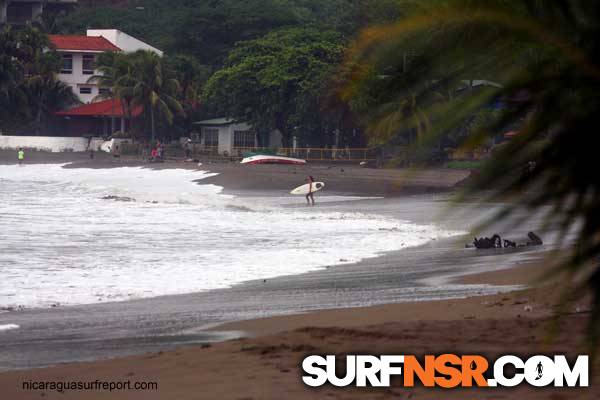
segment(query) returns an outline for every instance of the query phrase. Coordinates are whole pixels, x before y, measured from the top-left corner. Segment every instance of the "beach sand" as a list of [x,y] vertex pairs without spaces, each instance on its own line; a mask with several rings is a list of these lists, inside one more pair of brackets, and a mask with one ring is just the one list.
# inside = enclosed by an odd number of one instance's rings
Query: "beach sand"
[[[302,383],[301,360],[308,354],[482,354],[492,357],[504,354],[583,354],[582,344],[588,306],[584,300],[569,305],[568,312],[561,321],[561,333],[548,343],[549,329],[561,287],[556,279],[542,286],[538,285],[548,265],[543,262],[534,262],[511,269],[461,277],[460,284],[532,285],[529,289],[502,294],[461,299],[378,305],[369,307],[336,309],[226,323],[212,328],[216,331],[242,331],[247,338],[100,361],[59,365],[53,367],[0,373],[1,399],[254,399],[300,399],[477,398],[543,398],[599,398],[600,390],[594,385],[598,380],[598,369],[592,369],[591,388],[575,389],[533,389],[525,385],[515,389],[456,390],[446,391],[425,388],[405,389],[397,386],[387,389],[340,389],[329,386],[312,390]],[[465,171],[427,170],[414,172],[364,169],[353,166],[322,165],[306,167],[258,166],[251,169],[232,164],[213,164],[199,167],[222,174],[207,182],[225,186],[229,192],[243,191],[248,194],[258,187],[275,193],[287,191],[309,173],[324,180],[342,193],[374,196],[449,190],[469,175]],[[150,381],[159,384],[156,391],[32,391],[22,390],[22,383],[30,381],[97,381]],[[73,162],[75,167],[106,168],[121,166],[149,166],[153,168],[198,168],[195,164],[177,162],[150,165],[133,160],[117,160],[103,156],[90,161],[80,154],[61,155],[32,155],[30,162]],[[164,301],[168,309],[181,310],[182,305],[193,306],[189,295],[173,299],[131,303],[128,307],[154,307]],[[315,281],[306,288],[319,289],[326,278],[343,277],[338,267],[312,276]],[[298,277],[291,283],[278,279],[269,282],[270,293],[276,296],[288,286],[295,287],[307,277]],[[354,267],[343,267],[351,272],[348,279],[359,278],[370,264],[358,264]],[[257,293],[253,283],[231,291],[242,295]],[[88,308],[64,310],[65,315],[88,312]],[[11,162],[9,153],[0,152],[0,162]],[[392,264],[405,255],[392,255],[387,257]],[[113,305],[98,306],[98,311],[115,310]],[[452,261],[459,264],[463,253],[457,252]],[[64,311],[38,314],[44,319]],[[413,256],[423,257],[415,249]]]
[[[469,177],[469,171],[438,168],[416,170],[380,169],[362,168],[356,163],[323,164],[311,163],[304,166],[276,165],[244,165],[234,162],[219,162],[203,161],[201,167],[195,162],[185,162],[181,160],[170,160],[160,163],[150,163],[131,157],[116,158],[105,153],[97,152],[94,159],[90,159],[88,153],[54,153],[30,151],[26,155],[25,164],[55,163],[71,163],[70,168],[111,168],[131,166],[160,169],[177,168],[208,170],[219,175],[203,180],[202,183],[213,184],[226,188],[225,192],[235,194],[241,192],[247,195],[254,191],[262,193],[268,191],[288,194],[291,189],[304,183],[306,176],[311,175],[317,180],[327,182],[327,191],[331,193],[341,193],[348,195],[386,196],[449,191],[458,183]],[[16,164],[16,151],[0,150],[0,164]]]
[[[449,391],[422,388],[405,389],[398,386],[387,389],[341,389],[328,386],[317,389],[307,388],[301,381],[301,360],[308,354],[439,354],[443,353],[478,354],[494,357],[505,354],[529,355],[542,353],[576,355],[580,349],[587,313],[586,301],[571,304],[560,323],[560,333],[549,342],[550,326],[560,287],[556,281],[545,285],[511,293],[455,300],[395,304],[353,309],[333,310],[231,323],[217,328],[243,330],[252,337],[203,346],[186,347],[171,351],[90,363],[79,363],[26,371],[16,371],[0,374],[0,390],[7,399],[303,399],[330,398],[335,399],[442,398],[537,399],[598,398],[600,391],[594,383],[598,381],[598,369],[591,369],[591,388],[532,388],[524,385],[514,389],[456,389]],[[157,391],[79,392],[24,391],[20,388],[23,381],[66,381],[150,381],[159,383]],[[511,284],[536,283],[544,270],[544,263],[534,263],[507,271],[486,273],[468,277],[470,282],[507,283],[507,275]]]

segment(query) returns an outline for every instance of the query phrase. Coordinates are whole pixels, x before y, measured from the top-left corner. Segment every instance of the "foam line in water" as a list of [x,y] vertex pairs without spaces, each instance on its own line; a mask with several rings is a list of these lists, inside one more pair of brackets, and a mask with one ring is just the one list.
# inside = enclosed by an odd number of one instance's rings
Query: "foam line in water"
[[3,331],[13,330],[21,328],[19,327],[21,326],[14,324],[6,324],[4,325],[0,325],[0,332]]
[[[115,168],[109,169],[65,169],[58,165],[28,165],[24,167],[0,165],[0,219],[4,228],[0,232],[3,249],[0,253],[0,307],[42,307],[115,301],[194,292],[226,287],[249,280],[304,273],[332,265],[354,262],[386,252],[423,244],[431,240],[455,234],[433,225],[420,225],[367,213],[337,211],[333,208],[281,208],[271,201],[249,198],[235,198],[221,194],[222,188],[211,185],[198,185],[195,181],[212,175],[206,172],[178,169]],[[107,196],[136,199],[132,201],[105,200]]]

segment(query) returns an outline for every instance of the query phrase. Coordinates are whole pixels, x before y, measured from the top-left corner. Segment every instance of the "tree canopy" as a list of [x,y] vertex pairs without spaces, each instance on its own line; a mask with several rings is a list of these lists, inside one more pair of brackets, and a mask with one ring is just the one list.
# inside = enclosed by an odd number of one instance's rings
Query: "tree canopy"
[[257,129],[277,128],[288,142],[295,130],[303,130],[303,123],[312,123],[319,112],[321,95],[326,92],[330,77],[342,58],[344,47],[342,38],[335,32],[312,29],[290,28],[270,33],[259,39],[240,43],[229,55],[225,66],[214,74],[207,83],[204,92],[204,98],[208,107],[217,113],[223,113],[230,117],[249,122]]
[[[181,60],[163,59],[154,52],[141,50],[130,54],[120,53],[104,53],[99,56],[95,66],[99,73],[91,77],[89,81],[110,89],[110,94],[104,96],[110,97],[114,96],[122,100],[121,103],[124,108],[124,115],[131,119],[133,107],[142,106],[143,115],[149,124],[150,138],[155,140],[158,125],[172,126],[177,115],[182,117],[186,116],[182,104],[190,93],[197,85],[195,78],[189,76],[185,83],[188,87],[187,93],[182,90],[178,79],[178,75],[170,66],[175,65],[185,65]],[[136,127],[139,132],[144,136],[145,127]],[[180,74],[182,78],[186,78],[185,70],[181,70]],[[197,71],[190,67],[191,72]]]
[[274,30],[292,27],[316,27],[320,29],[332,30],[345,34],[352,34],[368,24],[394,20],[399,14],[398,0],[245,0],[172,0],[167,2],[160,0],[146,0],[115,5],[106,1],[87,2],[74,13],[48,24],[54,32],[79,34],[89,28],[116,28],[141,39],[171,54],[181,53],[197,58],[201,64],[217,67],[221,65],[237,42],[259,38]]
[[[117,28],[166,51],[168,68],[176,72],[185,99],[181,102],[186,112],[187,118],[175,117],[175,131],[184,134],[189,133],[191,116],[213,117],[219,114],[248,118],[261,131],[278,129],[289,139],[293,129],[301,130],[300,137],[318,145],[331,144],[333,131],[343,128],[355,136],[357,126],[348,107],[334,100],[325,86],[336,79],[336,67],[340,64],[344,47],[359,30],[369,24],[394,21],[401,15],[401,0],[244,0],[174,0],[167,2],[156,0],[145,0],[136,2],[118,1],[83,2],[77,11],[67,16],[50,17],[45,25],[57,33],[81,34],[87,28]],[[261,70],[259,79],[265,103],[248,107],[251,97],[248,88],[256,90],[235,73],[251,74],[260,70],[270,60],[277,60],[279,64]],[[238,100],[246,101],[242,107],[220,84],[236,91]],[[284,82],[289,86],[276,94],[275,85]],[[211,75],[210,87],[203,91],[203,85]],[[284,39],[279,47],[266,44]],[[280,50],[285,53],[285,59],[278,59],[277,54]],[[306,62],[292,59],[297,55],[303,57]],[[198,107],[202,92],[203,104]],[[307,33],[309,40],[301,37]]]
[[77,98],[69,87],[57,79],[57,74],[60,68],[60,59],[56,53],[46,51],[51,45],[46,35],[37,29],[29,27],[15,32],[9,27],[5,27],[0,33],[0,100],[0,130],[12,132],[27,128],[34,132],[39,133],[45,122],[54,112],[77,102]]

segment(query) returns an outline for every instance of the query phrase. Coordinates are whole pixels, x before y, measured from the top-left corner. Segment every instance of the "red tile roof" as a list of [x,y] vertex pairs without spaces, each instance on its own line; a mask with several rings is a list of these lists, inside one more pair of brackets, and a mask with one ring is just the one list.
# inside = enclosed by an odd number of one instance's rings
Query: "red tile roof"
[[[55,115],[62,116],[100,117],[102,116],[111,117],[113,116],[118,118],[123,117],[123,108],[119,99],[109,99],[101,101],[83,105],[67,110],[56,112]],[[140,116],[143,110],[141,106],[133,106],[132,115],[134,117]]]
[[99,52],[108,51],[120,51],[122,50],[103,37],[99,36],[68,35],[67,35],[49,35],[50,41],[53,43],[57,50],[68,50],[91,51]]

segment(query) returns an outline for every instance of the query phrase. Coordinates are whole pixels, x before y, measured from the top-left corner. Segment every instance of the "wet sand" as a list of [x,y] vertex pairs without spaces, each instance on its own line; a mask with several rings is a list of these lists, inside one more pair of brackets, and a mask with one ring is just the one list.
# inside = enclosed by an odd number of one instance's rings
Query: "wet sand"
[[[456,236],[385,254],[350,264],[333,265],[314,272],[247,282],[229,288],[189,294],[159,297],[115,303],[102,303],[80,306],[17,310],[0,313],[0,325],[15,324],[21,328],[0,333],[0,371],[53,365],[59,363],[102,359],[176,348],[183,345],[217,342],[240,336],[244,332],[206,329],[221,323],[329,309],[356,307],[447,298],[463,298],[476,294],[483,295],[515,290],[516,286],[469,285],[452,282],[451,277],[506,268],[538,258],[552,243],[539,247],[478,251],[463,247],[468,237]],[[392,218],[426,224],[447,207],[447,199],[436,195],[421,195],[387,199],[321,203],[316,207],[329,210],[374,213]],[[466,230],[465,215],[453,212],[440,222],[442,227],[452,230]],[[527,231],[513,231],[514,238],[524,237]],[[484,214],[487,205],[477,213]]]
[[[325,311],[234,323],[218,329],[243,329],[253,333],[255,337],[202,346],[180,348],[172,351],[91,363],[65,365],[46,369],[0,373],[0,389],[10,399],[111,399],[300,399],[331,398],[335,399],[440,398],[538,399],[597,398],[600,392],[595,384],[598,380],[598,369],[592,369],[591,387],[578,389],[562,388],[533,389],[525,385],[515,389],[457,389],[449,391],[419,387],[412,389],[394,387],[387,389],[343,389],[328,387],[313,389],[305,387],[301,380],[300,362],[307,354],[438,354],[447,352],[484,355],[494,357],[504,354],[528,355],[538,353],[575,355],[581,342],[581,335],[585,322],[587,306],[583,301],[570,305],[570,313],[562,319],[560,334],[551,341],[547,341],[551,313],[556,304],[557,283],[552,283],[546,286],[492,296]],[[22,381],[90,380],[110,380],[150,381],[159,383],[156,391],[90,392],[34,392],[21,390],[20,385]],[[535,263],[509,271],[513,284],[521,284],[546,271],[543,263]],[[506,273],[498,272],[468,279],[480,279],[492,284],[496,275],[504,283]]]
[[[310,163],[305,166],[271,165],[244,165],[234,162],[214,162],[203,160],[201,167],[195,162],[185,162],[181,160],[170,160],[160,163],[151,163],[130,157],[116,158],[105,153],[95,153],[95,158],[91,160],[88,153],[63,153],[27,152],[25,166],[29,163],[72,163],[68,168],[110,168],[130,166],[160,169],[175,168],[206,170],[220,174],[214,177],[203,180],[202,183],[209,183],[224,187],[226,193],[250,195],[254,192],[261,194],[267,191],[273,193],[288,194],[291,189],[302,184],[308,175],[314,176],[316,180],[327,182],[326,192],[336,194],[374,196],[385,196],[448,192],[457,184],[469,176],[469,171],[435,168],[418,170],[398,169],[378,169],[362,168],[356,163],[324,164]],[[15,152],[0,149],[0,165],[17,163]]]
[[[463,247],[469,236],[438,241],[349,265],[335,266],[313,273],[245,283],[229,289],[127,302],[42,310],[29,310],[0,313],[0,323],[17,323],[22,329],[0,333],[0,369],[24,369],[0,374],[0,392],[9,399],[187,399],[440,398],[598,398],[592,375],[592,389],[532,390],[525,386],[515,390],[451,391],[416,389],[307,389],[301,382],[300,361],[306,354],[347,354],[352,353],[397,354],[481,353],[491,356],[502,354],[564,353],[572,355],[579,349],[587,310],[585,302],[571,305],[559,337],[548,346],[545,339],[558,291],[558,283],[518,291],[524,284],[535,285],[549,266],[539,261],[542,252],[552,247],[552,242],[538,249],[507,249],[479,252]],[[367,170],[351,167],[316,166],[309,171],[343,193],[377,196],[404,193],[389,188],[418,188],[418,193],[448,190],[463,179],[465,172],[429,170],[411,174],[410,185],[405,171]],[[203,169],[222,173],[210,183],[227,185],[229,191],[253,194],[252,188],[258,187],[277,195],[288,188],[308,171],[278,166],[260,166],[252,170],[235,165],[215,164]],[[446,208],[448,197],[436,194],[356,202],[344,206],[366,212],[373,212],[419,223],[429,223]],[[88,380],[156,381],[160,387],[157,391],[81,392],[23,391],[22,381]],[[466,229],[477,221],[469,220],[469,212],[481,217],[491,211],[489,205],[474,205],[467,211],[448,214],[441,224],[449,229]],[[135,161],[106,159],[80,162],[76,166],[101,168],[141,164]],[[493,230],[508,232],[511,238],[524,236],[527,229],[503,230],[501,220]],[[152,168],[197,167],[181,163],[166,163]],[[64,362],[68,364],[40,369],[26,369]],[[320,204],[319,207],[343,207],[339,204]],[[86,363],[71,362],[121,357]],[[437,298],[454,298],[449,300],[413,301]],[[482,275],[455,277],[485,271]],[[128,353],[147,354],[126,357]]]

